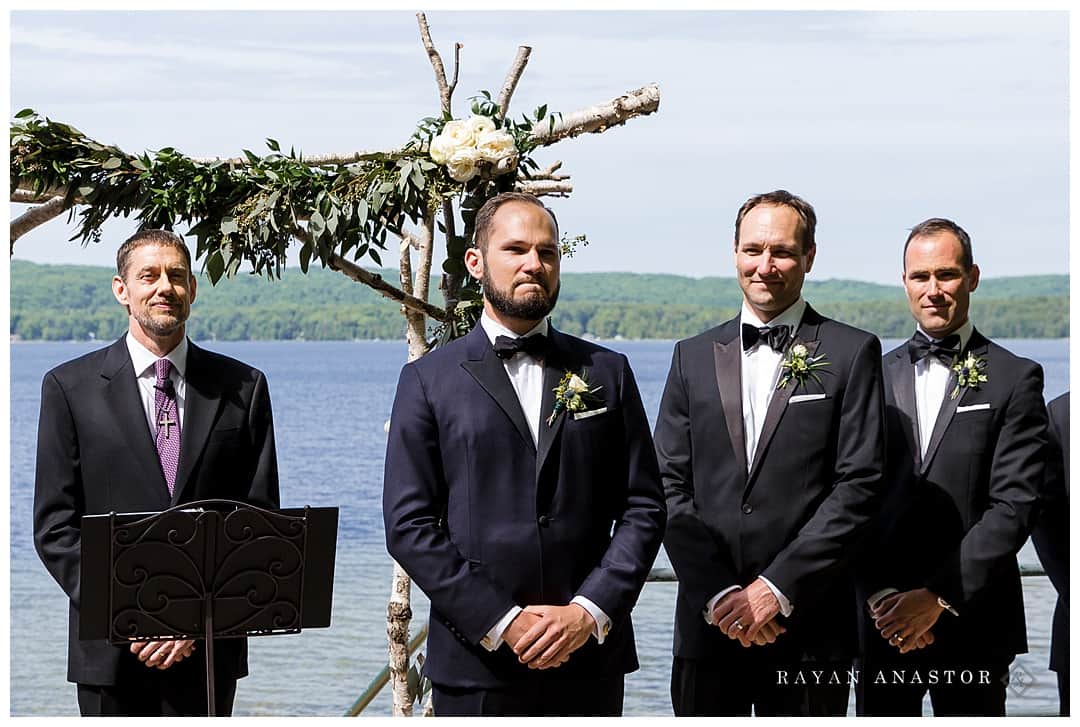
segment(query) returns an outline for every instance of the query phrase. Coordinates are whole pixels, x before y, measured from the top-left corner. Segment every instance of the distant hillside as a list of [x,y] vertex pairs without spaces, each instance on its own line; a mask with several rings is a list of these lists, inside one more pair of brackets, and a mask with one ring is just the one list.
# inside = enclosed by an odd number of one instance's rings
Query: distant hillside
[[[247,275],[224,281],[215,287],[202,278],[189,331],[195,339],[274,339],[341,340],[403,337],[403,322],[396,305],[370,289],[330,270],[313,269],[307,276],[290,268],[279,281]],[[735,278],[694,278],[672,275],[620,273],[564,273],[560,302],[553,316],[556,325],[570,333],[607,338],[678,338],[695,334],[736,314],[742,298]],[[11,334],[26,340],[110,339],[119,336],[127,326],[125,314],[113,298],[109,286],[113,271],[104,267],[35,264],[11,260]],[[973,297],[973,317],[982,332],[999,337],[1068,337],[1068,275],[984,279]],[[909,335],[911,324],[902,287],[847,280],[806,281],[803,295],[822,313],[890,338]],[[375,270],[391,281],[398,279],[396,269]]]

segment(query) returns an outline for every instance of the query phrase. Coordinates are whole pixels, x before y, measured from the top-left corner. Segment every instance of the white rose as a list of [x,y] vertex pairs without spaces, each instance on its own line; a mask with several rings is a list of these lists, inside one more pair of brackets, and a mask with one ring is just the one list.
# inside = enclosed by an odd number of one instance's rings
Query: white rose
[[456,148],[448,137],[441,134],[432,139],[429,148],[429,155],[434,162],[444,166]]
[[805,346],[801,344],[795,344],[791,349],[791,353],[793,357],[805,357],[808,352]]
[[582,378],[576,374],[573,374],[567,384],[567,388],[571,391],[577,393],[583,393],[588,391],[588,386]]
[[443,129],[439,136],[444,138],[451,149],[456,150],[466,147],[473,147],[476,135],[467,121],[455,120],[447,123]]
[[451,178],[458,182],[466,182],[473,178],[478,172],[476,164],[480,157],[474,148],[467,148],[463,149],[459,148],[451,155],[446,164],[447,171]]
[[481,115],[474,115],[465,121],[476,138],[483,134],[495,131],[496,127],[495,123],[490,117]]
[[476,148],[484,160],[492,163],[496,163],[503,159],[516,154],[516,148],[513,137],[505,131],[492,131],[478,135],[476,142]]

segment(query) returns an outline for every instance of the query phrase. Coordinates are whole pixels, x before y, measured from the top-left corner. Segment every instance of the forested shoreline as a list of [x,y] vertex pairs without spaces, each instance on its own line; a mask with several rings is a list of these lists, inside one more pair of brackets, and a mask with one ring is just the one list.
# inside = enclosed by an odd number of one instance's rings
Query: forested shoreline
[[[314,269],[307,275],[288,269],[281,280],[273,281],[244,274],[213,286],[200,275],[197,300],[187,331],[196,340],[336,340],[403,339],[404,320],[395,304],[336,272]],[[552,315],[554,324],[564,332],[600,338],[673,339],[691,336],[734,316],[742,298],[735,278],[695,278],[672,275],[621,273],[564,273],[560,301]],[[11,260],[11,336],[18,340],[111,340],[126,331],[126,317],[108,289],[113,270],[105,267],[39,264]],[[1067,275],[985,278],[972,297],[972,319],[985,335],[998,338],[1060,338],[1069,336],[1069,279]],[[806,281],[804,296],[821,313],[888,338],[906,337],[913,330],[902,287],[847,280]],[[393,281],[398,271],[386,269],[374,271]]]

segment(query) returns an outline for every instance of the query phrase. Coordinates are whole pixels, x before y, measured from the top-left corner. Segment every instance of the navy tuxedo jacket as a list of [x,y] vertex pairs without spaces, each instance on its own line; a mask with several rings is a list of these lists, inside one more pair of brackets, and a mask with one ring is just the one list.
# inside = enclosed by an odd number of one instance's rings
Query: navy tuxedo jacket
[[773,393],[751,466],[747,468],[742,407],[740,319],[735,319],[676,345],[654,435],[670,515],[664,545],[679,579],[674,648],[677,657],[705,660],[739,658],[744,648],[704,620],[703,611],[711,597],[733,585],[748,586],[758,575],[767,578],[793,603],[791,618],[779,617],[788,630],[775,645],[796,658],[848,658],[854,653],[856,637],[852,584],[846,567],[857,541],[878,507],[884,455],[884,413],[879,341],[873,335],[823,317],[808,306],[789,346],[802,342],[811,356],[823,354],[829,365],[817,373],[821,381],[791,382]]
[[[45,375],[42,386],[35,479],[34,536],[36,549],[47,569],[69,597],[68,680],[84,684],[115,685],[121,659],[133,658],[126,648],[113,647],[105,641],[83,641],[78,638],[80,591],[80,517],[92,514],[159,511],[181,503],[213,498],[238,500],[266,508],[278,507],[278,479],[270,399],[263,373],[235,360],[199,348],[189,342],[186,370],[186,399],[179,461],[174,494],[170,497],[143,407],[125,338],[111,345],[62,364]],[[245,639],[225,639],[215,645],[215,670],[238,677],[247,674]],[[184,670],[202,658],[198,654],[169,669]]]
[[961,356],[973,355],[985,361],[987,382],[963,389],[952,399],[957,374],[951,373],[925,456],[921,456],[915,393],[915,371],[905,343],[884,356],[888,421],[888,467],[889,491],[873,546],[867,549],[859,570],[861,601],[884,587],[905,591],[925,586],[955,607],[960,617],[944,611],[933,628],[936,643],[927,649],[927,656],[1008,657],[1027,650],[1022,594],[1016,555],[1031,531],[1044,474],[1047,418],[1042,396],[1043,378],[1041,367],[994,344],[975,330]]
[[[613,620],[603,646],[591,637],[563,666],[543,673],[564,678],[611,676],[635,670],[637,663],[630,613],[661,544],[665,519],[664,505],[648,423],[631,370],[625,356],[550,329],[552,349],[545,360],[539,446],[535,447],[512,384],[481,326],[469,334],[403,367],[392,412],[385,466],[383,507],[388,550],[431,599],[431,612],[425,673],[437,684],[465,687],[493,687],[538,674],[521,665],[507,644],[490,653],[479,642],[514,605],[544,604],[565,605],[577,594],[590,599]],[[578,418],[564,411],[547,425],[554,403],[554,389],[567,371],[581,373],[591,387],[601,387],[589,409],[605,412]]]

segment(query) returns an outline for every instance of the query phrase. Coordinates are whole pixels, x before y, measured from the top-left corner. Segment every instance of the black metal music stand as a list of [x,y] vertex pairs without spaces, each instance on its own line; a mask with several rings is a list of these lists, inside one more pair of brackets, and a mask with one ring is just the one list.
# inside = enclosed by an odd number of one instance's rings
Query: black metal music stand
[[229,500],[204,500],[174,507],[159,513],[111,514],[82,517],[80,639],[107,639],[113,644],[172,639],[205,639],[208,716],[215,714],[213,640],[217,639],[292,633],[330,625],[338,508],[306,508],[272,511]]

